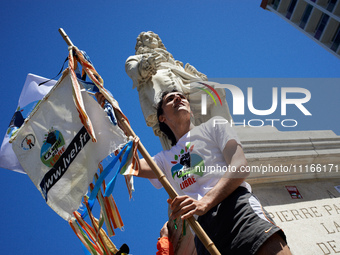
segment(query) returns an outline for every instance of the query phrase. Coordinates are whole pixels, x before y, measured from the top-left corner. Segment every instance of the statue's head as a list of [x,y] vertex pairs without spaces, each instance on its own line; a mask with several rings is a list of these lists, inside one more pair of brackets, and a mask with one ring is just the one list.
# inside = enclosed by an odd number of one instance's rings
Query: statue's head
[[160,48],[166,50],[166,49],[159,36],[153,32],[151,31],[147,31],[149,32],[142,32],[138,35],[136,44],[135,48],[136,52],[135,54],[137,55],[150,52],[155,48]]

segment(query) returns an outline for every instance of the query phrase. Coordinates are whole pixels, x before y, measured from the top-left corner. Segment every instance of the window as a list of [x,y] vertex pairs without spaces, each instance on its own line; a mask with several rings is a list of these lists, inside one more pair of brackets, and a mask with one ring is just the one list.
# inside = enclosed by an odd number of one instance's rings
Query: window
[[340,25],[338,25],[338,27],[335,33],[333,39],[332,37],[332,41],[331,50],[332,50],[336,52],[340,44]]
[[306,24],[308,20],[310,15],[313,8],[313,6],[309,4],[306,7],[300,22],[299,27],[302,27],[300,28],[304,29]]
[[296,5],[297,1],[298,0],[291,0],[289,7],[287,11],[286,18],[289,19],[290,19]]
[[274,0],[273,3],[273,7],[276,11],[280,2],[280,0]]
[[330,12],[332,12],[337,1],[338,0],[328,0],[327,10]]
[[321,36],[323,31],[326,26],[329,19],[329,16],[327,14],[323,14],[320,19],[319,22],[318,26],[317,24],[317,29],[316,29],[314,37],[319,40]]

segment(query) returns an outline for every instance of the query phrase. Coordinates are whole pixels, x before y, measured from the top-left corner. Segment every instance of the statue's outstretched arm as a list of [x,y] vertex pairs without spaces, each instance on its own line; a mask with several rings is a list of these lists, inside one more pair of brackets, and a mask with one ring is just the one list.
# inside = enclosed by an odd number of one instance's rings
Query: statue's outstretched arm
[[189,73],[195,76],[199,77],[204,80],[208,80],[206,75],[198,71],[197,70],[196,68],[188,63],[185,66],[184,70]]

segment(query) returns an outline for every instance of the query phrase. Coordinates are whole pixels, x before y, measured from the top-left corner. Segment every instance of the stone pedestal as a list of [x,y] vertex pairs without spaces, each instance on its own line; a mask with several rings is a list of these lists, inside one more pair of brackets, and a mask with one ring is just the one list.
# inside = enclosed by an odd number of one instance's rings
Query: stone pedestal
[[[320,254],[340,254],[340,193],[333,187],[340,184],[340,178],[334,179],[325,179],[297,181],[291,181],[253,186],[254,192],[259,198],[267,211],[278,226],[283,229],[286,235],[288,244],[293,254],[301,255]],[[303,198],[301,199],[292,199],[285,187],[286,185],[296,187]]]
[[293,254],[335,254],[340,253],[340,156],[340,137],[335,135],[332,131],[310,131],[280,132],[270,126],[258,129],[241,127],[237,128],[249,165],[254,170],[247,181],[252,185],[253,191],[260,200],[262,204],[272,217],[276,224],[283,229],[286,234],[288,243]]

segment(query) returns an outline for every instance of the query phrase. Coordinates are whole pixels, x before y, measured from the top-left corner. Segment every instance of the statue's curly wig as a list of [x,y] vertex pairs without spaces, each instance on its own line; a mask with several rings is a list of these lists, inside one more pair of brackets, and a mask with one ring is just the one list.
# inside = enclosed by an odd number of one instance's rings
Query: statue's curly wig
[[145,53],[151,52],[151,50],[149,47],[143,46],[143,37],[146,33],[150,33],[155,36],[155,37],[158,41],[158,48],[160,48],[166,50],[166,48],[162,42],[162,41],[158,35],[158,34],[155,33],[151,31],[147,31],[149,32],[141,32],[138,36],[136,40],[137,40],[135,48],[135,55],[137,55]]

